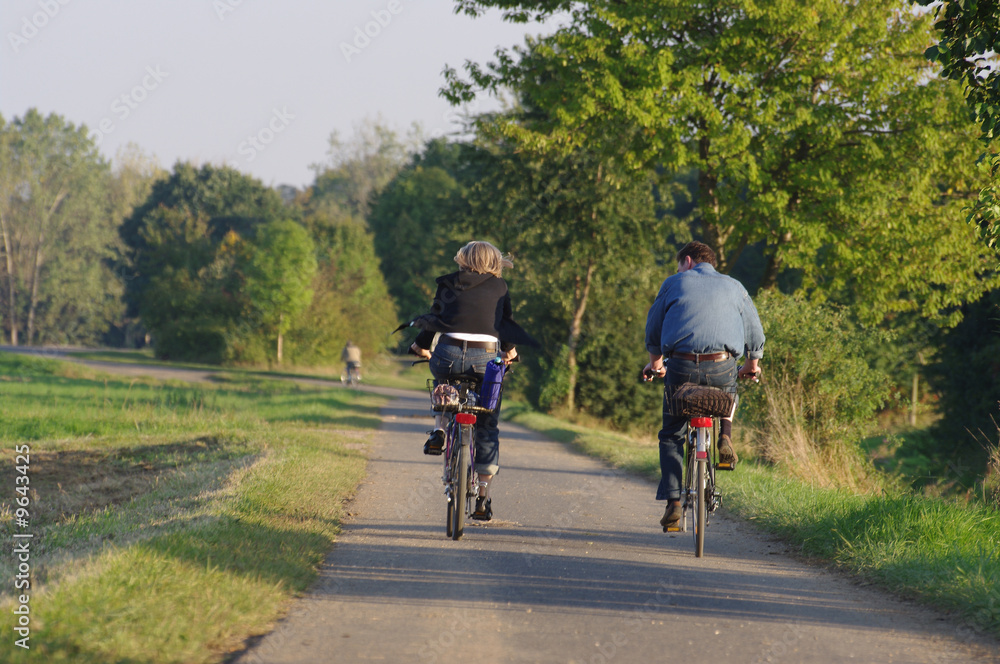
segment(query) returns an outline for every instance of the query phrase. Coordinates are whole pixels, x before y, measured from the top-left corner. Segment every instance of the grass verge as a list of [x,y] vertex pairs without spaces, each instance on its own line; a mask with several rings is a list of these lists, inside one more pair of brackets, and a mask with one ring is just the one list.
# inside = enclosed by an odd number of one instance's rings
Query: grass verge
[[[978,504],[968,504],[896,490],[888,493],[860,495],[840,489],[821,488],[782,475],[771,466],[751,459],[741,449],[742,462],[736,472],[726,473],[719,483],[725,494],[725,509],[798,547],[802,554],[821,559],[901,595],[961,616],[965,626],[1000,637],[1000,513]],[[505,418],[556,439],[618,467],[655,480],[659,479],[658,447],[655,441],[641,441],[608,431],[573,425],[513,403],[505,407]]]
[[[266,633],[294,595],[308,587],[338,532],[342,506],[365,472],[363,449],[383,399],[357,391],[324,389],[231,374],[220,384],[198,386],[107,377],[74,364],[0,353],[0,393],[4,401],[0,429],[5,461],[0,471],[0,532],[10,544],[15,533],[29,533],[30,588],[14,588],[18,561],[7,555],[0,562],[0,613],[9,617],[0,623],[3,662],[216,662],[241,647],[249,636]],[[28,527],[15,522],[17,476],[29,477]],[[30,651],[12,645],[24,636],[15,631],[20,606],[29,607]],[[15,469],[15,446],[31,447],[25,474]]]

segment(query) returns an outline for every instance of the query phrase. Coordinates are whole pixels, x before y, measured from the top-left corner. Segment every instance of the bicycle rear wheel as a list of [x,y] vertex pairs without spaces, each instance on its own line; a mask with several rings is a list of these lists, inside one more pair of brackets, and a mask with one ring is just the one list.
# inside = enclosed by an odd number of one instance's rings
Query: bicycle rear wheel
[[446,526],[446,536],[450,538],[453,536],[454,520],[454,514],[456,503],[455,488],[455,454],[448,455],[446,464],[447,484],[448,489],[447,494],[448,499],[447,503]]
[[470,466],[468,443],[461,445],[461,432],[459,435],[458,446],[456,450],[456,463],[454,468],[452,505],[451,516],[452,530],[451,537],[455,540],[460,539],[463,534],[466,511],[466,506],[468,502]]
[[707,502],[708,498],[706,490],[706,467],[707,463],[705,459],[698,459],[696,463],[695,482],[695,500],[694,521],[695,551],[696,557],[703,557],[705,533],[707,523]]

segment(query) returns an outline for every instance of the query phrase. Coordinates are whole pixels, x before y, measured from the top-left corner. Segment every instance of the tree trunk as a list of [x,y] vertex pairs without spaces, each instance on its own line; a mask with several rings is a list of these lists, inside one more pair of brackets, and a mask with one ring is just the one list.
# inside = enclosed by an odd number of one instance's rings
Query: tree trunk
[[0,214],[0,231],[2,234],[3,245],[5,256],[5,261],[8,296],[8,314],[10,329],[10,342],[12,346],[18,346],[18,334],[15,286],[13,268],[13,262],[9,237],[6,224],[2,214]]
[[582,286],[577,276],[574,300],[575,304],[575,310],[571,323],[567,345],[568,349],[568,373],[567,408],[570,413],[575,412],[575,393],[577,382],[578,367],[576,353],[581,333],[582,321],[587,305],[595,267],[595,262],[591,259],[588,263]]
[[40,277],[41,266],[43,262],[41,244],[44,238],[44,234],[40,234],[38,247],[36,248],[34,264],[32,270],[32,274],[30,296],[28,316],[26,330],[26,342],[29,346],[33,344],[34,337],[35,317],[38,300],[38,292]]
[[283,335],[282,330],[284,315],[279,313],[278,335],[277,338],[277,363],[280,365],[283,359]]
[[768,256],[763,277],[760,286],[760,290],[768,290],[776,288],[778,275],[780,271],[782,262],[779,253],[783,245],[791,241],[793,235],[787,231],[780,239],[778,245],[774,248],[772,253]]
[[[718,179],[715,173],[703,167],[699,173],[698,181],[699,193],[699,207],[705,241],[716,253],[718,272],[727,273],[731,266],[726,246],[733,229],[732,224],[725,228],[720,221],[720,207],[718,197]],[[707,163],[710,153],[710,138],[702,137],[699,141],[699,155],[703,163]]]
[[43,219],[40,220],[38,238],[35,250],[35,254],[31,277],[30,296],[28,318],[26,330],[26,344],[31,345],[34,340],[34,331],[37,306],[41,267],[43,263],[43,250],[45,239],[45,230],[49,221],[55,214],[58,208],[67,195],[67,190],[60,190]]

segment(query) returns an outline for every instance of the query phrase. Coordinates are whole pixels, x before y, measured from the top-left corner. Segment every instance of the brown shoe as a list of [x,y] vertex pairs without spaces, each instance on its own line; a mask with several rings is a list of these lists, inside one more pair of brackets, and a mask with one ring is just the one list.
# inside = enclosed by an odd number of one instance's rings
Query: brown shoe
[[723,434],[719,439],[718,443],[719,459],[719,463],[734,466],[738,460],[738,458],[733,448],[730,436]]
[[669,501],[664,514],[660,520],[660,524],[665,530],[669,528],[676,528],[680,522],[683,514],[683,510],[680,501],[676,500],[677,501]]

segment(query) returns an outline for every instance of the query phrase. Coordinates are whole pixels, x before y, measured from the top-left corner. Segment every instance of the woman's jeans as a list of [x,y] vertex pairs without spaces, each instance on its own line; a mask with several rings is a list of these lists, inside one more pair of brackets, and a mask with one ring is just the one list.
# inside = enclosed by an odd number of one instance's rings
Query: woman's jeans
[[668,400],[673,388],[686,382],[723,388],[734,389],[737,375],[736,358],[714,362],[684,360],[671,357],[664,362],[667,372],[664,378],[663,425],[658,435],[661,477],[656,496],[657,500],[680,500],[682,475],[684,446],[690,418],[673,416],[670,412]]
[[[461,374],[473,373],[481,379],[484,376],[487,364],[499,355],[495,350],[476,348],[463,349],[459,346],[438,344],[430,360],[430,370],[436,381],[441,382]],[[476,423],[475,469],[478,474],[495,475],[499,469],[499,425],[500,400],[492,413],[477,414]]]

